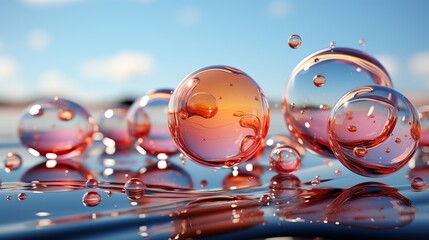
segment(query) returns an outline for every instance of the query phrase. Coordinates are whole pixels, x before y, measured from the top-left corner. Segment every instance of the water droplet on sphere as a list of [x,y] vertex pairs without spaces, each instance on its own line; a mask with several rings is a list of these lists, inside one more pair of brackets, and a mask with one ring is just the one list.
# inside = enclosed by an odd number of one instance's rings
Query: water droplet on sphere
[[401,143],[401,139],[399,138],[395,138],[395,143],[399,143],[397,144]]
[[347,128],[348,131],[351,132],[356,132],[357,131],[357,127],[353,125],[349,125]]
[[300,36],[296,34],[291,35],[288,39],[288,45],[291,47],[289,48],[295,49],[301,46],[302,42],[302,40]]
[[336,47],[336,42],[330,42],[330,48],[332,49]]
[[362,158],[366,156],[367,154],[367,149],[364,147],[356,146],[358,147],[355,147],[353,151],[354,155],[358,157],[358,158]]
[[211,118],[215,116],[218,110],[217,102],[216,98],[212,95],[208,93],[202,92],[194,94],[188,101],[187,104],[187,111],[193,115],[200,116],[204,118]]
[[59,109],[58,114],[58,118],[63,121],[68,121],[72,120],[74,116],[74,112],[72,110],[66,109]]
[[324,75],[322,74],[318,74],[314,76],[313,79],[313,84],[317,87],[323,87],[321,86],[325,85],[326,81],[326,79]]
[[143,182],[143,181],[137,178],[131,178],[125,183],[124,188],[125,192],[127,196],[130,200],[135,200],[139,199],[143,197],[146,190],[146,186]]
[[272,201],[272,197],[269,194],[265,194],[261,196],[259,200],[259,203],[263,206],[268,206],[270,205]]

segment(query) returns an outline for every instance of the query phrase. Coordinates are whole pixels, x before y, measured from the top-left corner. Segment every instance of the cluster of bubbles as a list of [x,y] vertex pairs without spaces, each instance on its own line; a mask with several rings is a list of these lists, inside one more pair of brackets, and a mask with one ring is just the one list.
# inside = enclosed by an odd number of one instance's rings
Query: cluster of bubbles
[[[330,42],[330,48],[312,54],[300,62],[292,72],[282,98],[283,111],[287,126],[295,141],[285,136],[275,136],[264,142],[269,128],[270,117],[269,106],[261,89],[253,79],[241,70],[223,65],[206,67],[193,72],[183,79],[174,91],[170,89],[161,89],[147,94],[136,100],[131,107],[121,106],[104,109],[97,125],[87,110],[75,102],[63,98],[46,99],[33,103],[24,111],[19,123],[19,138],[31,154],[57,160],[69,159],[81,155],[92,142],[94,132],[99,131],[103,136],[102,142],[109,148],[126,149],[133,146],[141,153],[156,156],[167,166],[173,166],[164,162],[168,157],[180,151],[184,156],[201,165],[214,168],[231,168],[256,156],[265,149],[270,150],[269,161],[271,169],[279,173],[290,173],[299,169],[305,152],[304,147],[313,153],[327,157],[336,157],[350,170],[363,176],[376,177],[394,172],[407,163],[414,153],[420,138],[420,124],[417,112],[409,100],[393,89],[393,85],[388,73],[377,60],[363,52],[347,48],[337,48],[335,42]],[[145,191],[144,185],[133,178],[129,181],[131,199],[138,199]],[[4,159],[5,169],[13,170],[20,167],[22,160],[19,155],[11,153]],[[288,45],[294,50],[302,45],[301,36],[294,34],[288,38]],[[97,188],[98,181],[90,178],[86,184],[86,188]],[[428,114],[421,110],[420,118],[424,119]],[[358,44],[365,47],[366,41],[361,39]]]

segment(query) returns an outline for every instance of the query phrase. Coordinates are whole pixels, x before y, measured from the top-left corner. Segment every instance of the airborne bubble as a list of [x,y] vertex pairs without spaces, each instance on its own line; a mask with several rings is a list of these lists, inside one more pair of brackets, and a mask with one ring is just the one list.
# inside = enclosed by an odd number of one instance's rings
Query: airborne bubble
[[301,46],[302,42],[302,40],[300,36],[296,34],[291,35],[288,39],[288,44],[290,48],[295,49]]

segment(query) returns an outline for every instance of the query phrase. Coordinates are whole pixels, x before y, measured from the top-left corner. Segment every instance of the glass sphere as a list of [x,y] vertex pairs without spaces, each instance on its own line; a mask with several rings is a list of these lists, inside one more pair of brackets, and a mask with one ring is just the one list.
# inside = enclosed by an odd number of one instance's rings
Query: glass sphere
[[130,135],[128,131],[127,119],[126,118],[128,111],[128,106],[118,106],[116,107],[108,108],[103,111],[100,117],[98,126],[100,131],[103,135],[103,143],[108,147],[114,147],[117,149],[122,149],[127,148],[132,145],[132,140]]
[[369,177],[378,177],[395,172],[407,163],[412,157],[415,152],[419,142],[420,136],[420,123],[418,113],[414,106],[405,96],[391,88],[375,85],[360,87],[352,90],[345,94],[338,102],[332,110],[329,119],[329,140],[335,155],[345,167],[358,174]]
[[377,60],[363,52],[346,48],[333,48],[314,53],[306,58],[298,64],[292,72],[283,95],[283,111],[288,128],[293,136],[310,151],[317,154],[328,157],[333,157],[332,151],[329,145],[328,134],[328,119],[330,111],[342,95],[353,88],[365,85],[380,85],[392,87],[393,85],[389,76],[385,69]]
[[30,153],[37,156],[41,155],[51,159],[66,159],[80,155],[93,141],[92,137],[95,127],[93,119],[89,113],[85,108],[74,102],[66,99],[56,97],[52,99],[44,99],[33,103],[25,109],[19,121],[18,133],[22,144],[26,147]]
[[153,155],[162,154],[171,155],[177,153],[178,151],[169,131],[168,124],[168,104],[173,90],[169,89],[160,89],[146,95],[134,102],[127,115],[129,132],[136,140],[136,146],[140,152],[142,148],[147,153]]
[[269,126],[269,106],[262,91],[254,80],[242,71],[228,66],[211,66],[199,70],[190,74],[181,82],[172,95],[169,105],[169,127],[174,140],[181,151],[190,159],[204,166],[218,168],[225,168],[232,167],[252,157],[259,148],[267,134]]

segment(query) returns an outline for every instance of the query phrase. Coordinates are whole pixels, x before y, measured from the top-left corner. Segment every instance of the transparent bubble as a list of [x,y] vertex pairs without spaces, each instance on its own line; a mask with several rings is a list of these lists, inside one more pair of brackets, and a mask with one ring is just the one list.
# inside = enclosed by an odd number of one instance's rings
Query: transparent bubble
[[269,187],[270,189],[270,194],[276,198],[289,199],[294,197],[298,195],[302,192],[301,188],[301,182],[298,177],[292,174],[278,174],[271,179]]
[[421,125],[421,136],[419,145],[422,146],[428,146],[429,148],[429,105],[424,105],[426,106],[422,106],[417,109],[419,114]]
[[336,42],[330,42],[330,48],[332,49],[336,47]]
[[21,201],[26,199],[27,197],[28,196],[24,193],[19,193],[18,196],[18,200],[20,200]]
[[40,155],[45,156],[50,159],[66,159],[80,155],[93,141],[92,137],[94,130],[94,123],[93,119],[85,108],[72,101],[56,97],[52,99],[46,99],[35,102],[25,109],[19,121],[18,133],[22,144],[26,146],[31,154],[38,156]]
[[128,125],[130,133],[137,141],[136,144],[137,148],[143,148],[148,154],[155,155],[161,154],[171,155],[177,153],[178,150],[172,138],[168,128],[168,104],[173,91],[170,89],[161,89],[150,93],[135,101],[128,112]]
[[298,142],[296,140],[284,135],[275,135],[270,137],[266,140],[267,150],[271,152],[274,147],[281,145],[287,145],[291,146],[297,150],[300,155],[303,156],[305,153],[305,148]]
[[199,70],[190,74],[181,82],[172,95],[169,105],[169,127],[174,140],[183,153],[192,160],[204,166],[218,168],[232,167],[252,157],[260,148],[261,143],[268,131],[269,125],[269,111],[268,104],[260,88],[248,75],[237,69],[226,66],[211,66]]
[[280,145],[273,148],[270,154],[270,165],[272,169],[273,170],[279,173],[290,173],[295,171],[300,168],[301,164],[301,157],[297,150],[291,146],[287,145]]
[[203,188],[207,187],[208,182],[206,181],[208,180],[203,179],[200,184],[201,188]]
[[366,44],[366,40],[364,39],[360,39],[358,42],[360,46],[365,46]]
[[424,189],[424,188],[426,185],[425,181],[422,178],[418,177],[414,177],[411,181],[411,185],[413,189],[420,190]]
[[128,148],[132,143],[131,137],[128,130],[127,119],[126,117],[128,112],[128,106],[118,106],[116,107],[108,108],[103,111],[99,118],[99,125],[98,123],[99,130],[103,135],[105,139],[109,139],[113,141],[102,141],[108,147],[114,147],[118,149]]
[[300,36],[296,34],[291,35],[288,39],[288,43],[289,47],[295,49],[301,46],[302,42],[302,40]]
[[102,199],[101,195],[97,192],[86,192],[83,196],[82,198],[82,202],[84,206],[91,207],[97,206],[102,200]]
[[20,155],[16,153],[10,152],[8,153],[7,153],[5,158],[4,161],[4,165],[6,172],[12,171],[18,169],[22,164],[22,159]]
[[337,169],[336,171],[335,169],[335,173],[337,176],[341,176],[342,174],[342,172],[341,171]]
[[263,206],[268,206],[270,205],[272,201],[272,197],[269,194],[265,194],[261,196],[259,200],[259,203]]
[[189,189],[193,188],[193,182],[191,176],[185,170],[178,166],[168,162],[164,161],[160,161],[166,164],[153,164],[144,168],[140,169],[140,175],[137,177],[140,179],[147,185],[153,187],[165,188],[182,189]]
[[[328,157],[333,157],[332,151],[329,145],[328,126],[329,109],[333,108],[337,101],[343,94],[352,89],[364,85],[381,85],[392,87],[392,83],[388,74],[382,65],[375,59],[363,52],[346,48],[335,48],[317,52],[309,56],[298,64],[292,72],[283,95],[283,110],[288,128],[293,136],[308,149],[313,152]],[[315,86],[314,81],[314,77],[320,74],[323,75],[326,81],[324,85],[320,87]],[[361,68],[360,73],[355,69]]]
[[99,182],[95,179],[88,179],[85,184],[86,188],[97,188],[99,184]]
[[317,87],[323,87],[321,86],[325,85],[326,81],[326,79],[324,75],[322,74],[318,74],[314,76],[313,79],[313,84]]
[[125,192],[127,196],[130,200],[135,200],[139,199],[143,197],[146,189],[146,185],[140,179],[136,178],[131,178],[125,183],[124,188]]
[[[391,88],[376,85],[359,87],[354,89],[345,94],[338,102],[333,109],[329,118],[329,138],[332,149],[339,160],[348,168],[352,171],[358,174],[369,177],[377,177],[395,172],[407,163],[411,158],[415,152],[420,138],[420,123],[417,111],[410,101],[400,93]],[[356,126],[357,132],[350,132],[346,127],[351,125]],[[352,112],[353,118],[348,118],[348,112]],[[405,122],[400,120],[404,118],[409,120]]]

